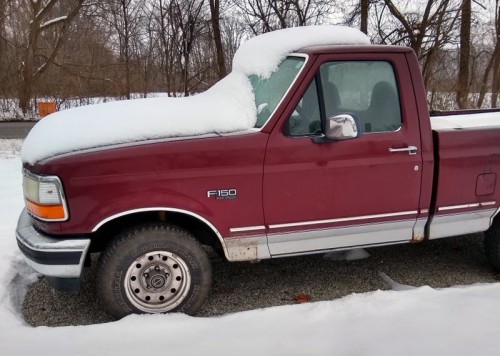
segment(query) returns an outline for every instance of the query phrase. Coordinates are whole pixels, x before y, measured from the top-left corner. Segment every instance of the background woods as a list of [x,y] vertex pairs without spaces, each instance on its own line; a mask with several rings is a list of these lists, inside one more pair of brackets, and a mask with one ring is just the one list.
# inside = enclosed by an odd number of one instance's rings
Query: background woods
[[0,0],[0,104],[0,110],[9,110],[1,106],[15,103],[19,117],[29,118],[38,98],[54,100],[60,104],[71,99],[81,104],[93,102],[94,98],[127,98],[152,95],[161,92],[169,96],[188,95],[205,90],[230,71],[234,52],[242,41],[257,34],[287,27],[320,24],[342,24],[356,27],[367,33],[374,43],[405,45],[414,48],[420,61],[425,83],[429,92],[429,104],[432,109],[453,108],[497,107],[500,87],[500,7],[499,0],[363,0],[357,1],[311,0]]

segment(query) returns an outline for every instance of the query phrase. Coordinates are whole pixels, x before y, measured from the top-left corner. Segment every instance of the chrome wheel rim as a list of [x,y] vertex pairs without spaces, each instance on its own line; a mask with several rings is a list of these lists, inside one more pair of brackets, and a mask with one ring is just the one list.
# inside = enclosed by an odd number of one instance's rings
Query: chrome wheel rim
[[191,276],[188,267],[182,258],[173,253],[165,251],[154,251],[143,255],[137,258],[128,268],[125,278],[125,290],[128,298],[134,307],[146,313],[161,313],[169,311],[177,307],[187,296],[191,282]]

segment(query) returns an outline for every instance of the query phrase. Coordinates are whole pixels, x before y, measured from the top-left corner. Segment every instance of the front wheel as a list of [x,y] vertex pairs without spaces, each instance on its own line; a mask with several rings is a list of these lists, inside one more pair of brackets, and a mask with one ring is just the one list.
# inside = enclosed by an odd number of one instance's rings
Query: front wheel
[[191,234],[177,227],[158,223],[139,226],[120,234],[102,253],[98,264],[96,280],[97,293],[105,308],[113,315],[118,318],[135,313],[153,313],[182,312],[188,314],[193,314],[198,310],[207,296],[211,285],[211,267],[208,257],[200,245]]

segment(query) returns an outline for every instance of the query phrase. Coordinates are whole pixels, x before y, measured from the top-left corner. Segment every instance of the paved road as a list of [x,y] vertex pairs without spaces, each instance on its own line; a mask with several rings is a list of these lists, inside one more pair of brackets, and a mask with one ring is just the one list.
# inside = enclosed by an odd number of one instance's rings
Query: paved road
[[0,139],[10,139],[25,138],[29,132],[36,123],[35,121],[27,122],[4,122],[0,121]]
[[[233,263],[213,261],[213,281],[212,290],[207,301],[198,313],[198,316],[213,316],[241,311],[281,305],[294,304],[294,298],[300,294],[310,295],[313,302],[331,300],[355,293],[367,292],[391,288],[381,275],[383,273],[399,283],[412,286],[422,286],[426,285],[437,288],[478,283],[492,283],[500,280],[500,274],[492,269],[485,257],[481,234],[465,236],[426,242],[413,245],[408,244],[367,249],[371,256],[365,259],[353,261],[338,261],[325,258],[321,255],[266,260],[259,263]],[[81,294],[54,293],[43,278],[30,286],[23,303],[23,316],[30,325],[39,326],[81,325],[108,322],[113,320],[99,305],[94,292],[94,267],[86,269],[84,288]]]

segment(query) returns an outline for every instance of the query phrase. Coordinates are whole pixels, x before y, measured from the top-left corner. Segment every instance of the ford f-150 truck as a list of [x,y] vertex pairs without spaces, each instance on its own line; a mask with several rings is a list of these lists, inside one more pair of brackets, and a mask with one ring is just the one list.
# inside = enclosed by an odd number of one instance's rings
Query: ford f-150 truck
[[[212,90],[190,98],[133,100],[59,112],[43,119],[28,136],[22,155],[26,209],[21,213],[16,234],[19,247],[29,264],[59,290],[78,291],[84,266],[92,252],[100,252],[96,280],[97,292],[105,307],[117,318],[131,313],[196,312],[206,298],[211,284],[211,266],[204,246],[210,246],[229,261],[250,261],[354,248],[418,242],[469,233],[486,232],[486,252],[494,267],[500,270],[500,110],[430,113],[417,59],[411,48],[371,45],[356,30],[333,27],[315,27],[280,31],[256,37],[245,44],[235,58],[232,73]],[[230,126],[246,114],[250,120]],[[162,106],[165,99],[165,109],[147,109]],[[147,121],[157,114],[159,120]]]

